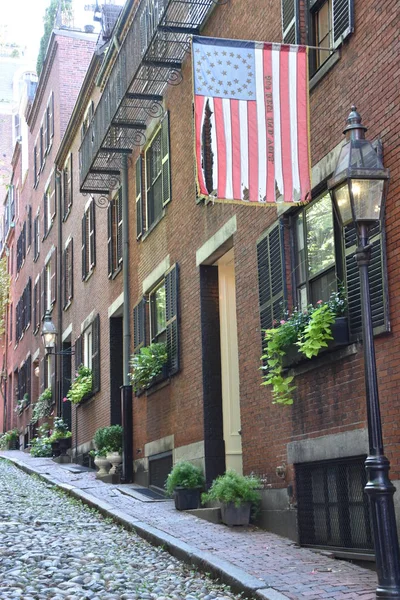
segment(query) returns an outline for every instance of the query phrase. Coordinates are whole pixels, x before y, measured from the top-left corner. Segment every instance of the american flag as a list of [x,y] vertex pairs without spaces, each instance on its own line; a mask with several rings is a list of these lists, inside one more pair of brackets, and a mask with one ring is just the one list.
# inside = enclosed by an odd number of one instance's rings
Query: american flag
[[194,82],[196,157],[198,188],[201,196],[223,200],[238,201],[256,204],[280,201],[287,203],[305,201],[310,191],[310,178],[307,47],[247,41],[222,39],[194,36],[192,49]]

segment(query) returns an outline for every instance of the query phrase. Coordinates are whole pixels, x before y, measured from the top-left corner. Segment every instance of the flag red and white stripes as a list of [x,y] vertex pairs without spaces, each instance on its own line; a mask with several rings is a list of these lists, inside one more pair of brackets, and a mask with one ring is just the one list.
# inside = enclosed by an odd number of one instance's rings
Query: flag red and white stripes
[[195,104],[196,159],[199,193],[203,196],[212,196],[217,200],[243,201],[255,204],[282,201],[288,203],[304,201],[310,192],[310,165],[309,146],[307,54],[306,47],[193,36],[193,61]]

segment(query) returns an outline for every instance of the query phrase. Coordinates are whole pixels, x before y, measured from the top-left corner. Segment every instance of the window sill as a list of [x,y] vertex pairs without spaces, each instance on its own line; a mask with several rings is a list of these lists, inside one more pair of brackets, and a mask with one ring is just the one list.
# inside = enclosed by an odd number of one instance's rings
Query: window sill
[[158,375],[145,387],[139,391],[135,393],[137,397],[141,396],[145,394],[147,396],[151,395],[166,386],[169,385],[171,378],[168,371],[167,365],[164,365],[162,372]]
[[334,66],[341,58],[341,54],[340,49],[337,49],[323,64],[315,73],[309,80],[309,91],[311,92]]
[[143,242],[148,236],[156,227],[165,216],[166,215],[166,211],[164,207],[163,209],[159,216],[151,225],[147,230],[147,231],[143,233],[142,237],[141,238]]
[[86,282],[90,279],[94,272],[94,266],[89,272],[83,279],[84,282]]
[[69,206],[67,212],[63,215],[62,219],[63,223],[67,221],[68,217],[71,212],[71,206]]
[[122,270],[122,264],[120,264],[117,269],[115,269],[109,277],[110,280],[114,280]]
[[68,310],[72,303],[72,299],[71,299],[63,306],[63,310],[66,311]]

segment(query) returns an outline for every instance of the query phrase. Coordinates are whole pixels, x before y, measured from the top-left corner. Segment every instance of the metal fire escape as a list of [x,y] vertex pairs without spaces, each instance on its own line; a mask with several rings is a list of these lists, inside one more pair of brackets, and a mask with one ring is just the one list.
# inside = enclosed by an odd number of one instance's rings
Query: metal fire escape
[[183,61],[190,47],[190,35],[198,32],[214,4],[224,4],[229,0],[139,0],[136,7],[130,27],[122,44],[91,122],[86,132],[80,148],[80,191],[101,194],[106,194],[118,184],[123,155],[132,151],[133,147],[143,145],[146,140],[145,132],[148,119],[162,117],[162,94],[167,84],[179,84],[182,78],[180,70]]

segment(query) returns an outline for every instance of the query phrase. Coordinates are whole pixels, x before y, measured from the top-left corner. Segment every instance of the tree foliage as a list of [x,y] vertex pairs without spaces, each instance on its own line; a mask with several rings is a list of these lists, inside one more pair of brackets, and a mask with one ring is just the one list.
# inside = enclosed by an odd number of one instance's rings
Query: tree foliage
[[6,312],[7,306],[9,302],[10,278],[7,269],[7,258],[3,257],[0,261],[0,336],[4,334],[5,330],[5,322]]
[[36,68],[38,76],[40,76],[45,58],[48,45],[52,31],[55,25],[56,18],[60,11],[62,16],[70,17],[72,14],[72,0],[51,0],[50,5],[46,8],[45,15],[43,19],[44,23],[44,32],[40,42],[40,46],[37,61]]

